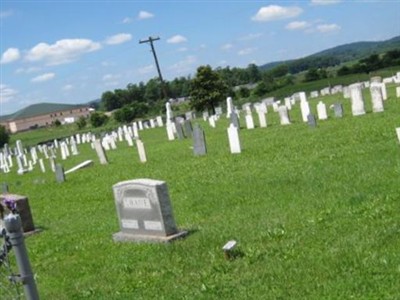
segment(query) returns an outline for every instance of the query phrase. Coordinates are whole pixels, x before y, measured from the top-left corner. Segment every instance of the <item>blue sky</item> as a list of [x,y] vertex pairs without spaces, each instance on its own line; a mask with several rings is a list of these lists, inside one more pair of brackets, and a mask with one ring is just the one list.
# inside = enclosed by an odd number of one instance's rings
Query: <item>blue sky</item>
[[400,0],[390,1],[349,1],[327,0],[279,1],[189,1],[79,1],[1,0],[0,5],[0,52],[1,56],[0,115],[9,114],[34,103],[46,102],[76,104],[99,98],[104,91],[125,88],[128,83],[146,82],[157,75],[149,44],[139,44],[139,40],[154,36],[161,38],[154,43],[164,78],[170,80],[180,76],[194,75],[198,66],[208,64],[214,67],[245,67],[252,62],[259,65],[274,61],[298,58],[338,45],[359,41],[380,41],[400,35]]

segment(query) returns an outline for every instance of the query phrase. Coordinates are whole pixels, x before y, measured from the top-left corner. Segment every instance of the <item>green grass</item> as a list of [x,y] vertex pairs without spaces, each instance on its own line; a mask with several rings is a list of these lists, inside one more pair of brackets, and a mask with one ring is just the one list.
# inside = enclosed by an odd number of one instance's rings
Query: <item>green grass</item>
[[[57,184],[52,173],[42,174],[39,169],[19,177],[16,173],[2,174],[2,181],[8,182],[11,192],[28,196],[35,223],[44,230],[26,240],[39,291],[43,299],[374,299],[397,299],[399,294],[398,280],[400,273],[400,205],[399,198],[400,148],[394,128],[400,126],[400,99],[394,98],[394,86],[389,86],[389,96],[383,113],[372,114],[368,89],[365,93],[367,115],[352,117],[348,100],[339,99],[344,104],[345,116],[341,119],[334,118],[331,110],[328,120],[319,122],[315,130],[302,123],[298,105],[291,111],[292,125],[280,127],[278,116],[270,111],[267,116],[268,127],[240,131],[242,154],[230,155],[226,131],[227,121],[224,117],[217,122],[217,128],[211,128],[201,120],[197,120],[205,130],[208,152],[205,157],[193,157],[190,140],[168,142],[165,128],[140,131],[147,151],[148,163],[140,164],[136,149],[119,142],[117,151],[107,152],[110,165],[99,165],[95,152],[87,145],[80,146],[81,155],[62,162],[65,170],[87,159],[94,159],[94,166],[68,175],[65,183]],[[117,182],[137,178],[151,178],[167,181],[178,227],[190,230],[189,237],[170,244],[136,244],[114,243],[111,235],[119,230],[112,188]],[[235,260],[225,261],[221,248],[229,239],[237,239],[240,255]],[[322,98],[328,105],[338,101],[339,95]],[[318,99],[311,99],[310,104],[314,113]]]

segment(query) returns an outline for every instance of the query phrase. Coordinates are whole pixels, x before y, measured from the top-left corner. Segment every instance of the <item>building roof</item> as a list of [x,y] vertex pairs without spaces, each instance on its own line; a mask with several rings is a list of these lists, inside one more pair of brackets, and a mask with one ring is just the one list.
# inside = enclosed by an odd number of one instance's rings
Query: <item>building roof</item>
[[88,107],[88,105],[74,104],[73,105],[69,104],[42,103],[37,103],[39,104],[34,104],[24,108],[18,111],[13,114],[2,116],[0,116],[0,121],[11,121],[28,118],[42,115],[54,113],[62,111],[70,110],[80,108]]

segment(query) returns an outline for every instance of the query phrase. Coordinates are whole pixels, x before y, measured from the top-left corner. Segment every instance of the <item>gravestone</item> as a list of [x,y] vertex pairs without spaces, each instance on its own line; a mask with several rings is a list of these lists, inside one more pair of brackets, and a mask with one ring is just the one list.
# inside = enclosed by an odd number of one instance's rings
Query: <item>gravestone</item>
[[168,242],[178,238],[184,237],[189,232],[185,231],[179,231],[176,226],[167,186],[165,182],[151,179],[137,179],[117,183],[113,187],[114,196],[120,227],[120,231],[112,236],[114,241],[121,242],[129,241],[136,242]]
[[317,109],[318,119],[321,120],[326,120],[328,118],[326,109],[326,105],[321,101],[319,101],[319,103],[317,105]]
[[280,119],[280,124],[283,125],[287,125],[291,124],[290,121],[290,120],[287,107],[283,105],[278,107],[278,111]]
[[230,148],[230,150],[232,154],[237,153],[241,153],[241,149],[239,137],[238,128],[232,124],[231,123],[228,129],[227,128],[229,142]]
[[183,139],[185,138],[182,126],[180,122],[176,121],[175,124],[176,131],[178,139]]
[[343,116],[343,107],[341,103],[335,103],[333,107],[334,111],[335,117],[340,118],[344,117]]
[[21,219],[22,227],[24,233],[31,232],[35,231],[35,228],[29,204],[28,198],[25,196],[13,194],[7,194],[3,195],[0,195],[0,201],[3,201],[4,199],[11,200],[15,202],[18,213]]
[[195,156],[199,156],[204,155],[207,153],[205,136],[204,131],[198,124],[195,124],[193,131],[193,151]]
[[230,123],[234,125],[237,129],[240,129],[240,124],[238,115],[234,112],[233,111],[230,115]]
[[364,99],[362,93],[362,84],[358,83],[356,83],[349,86],[350,90],[351,102],[351,107],[353,116],[357,116],[364,115],[365,113],[364,103]]
[[308,118],[308,125],[313,128],[317,127],[316,126],[316,119],[314,115],[313,114],[309,114],[307,118]]
[[303,97],[302,96],[300,103],[300,105],[302,117],[303,122],[307,122],[308,120],[307,118],[310,113],[310,109],[309,104],[305,98]]
[[56,180],[59,183],[61,183],[65,181],[65,175],[63,167],[61,164],[56,164],[55,168]]
[[106,155],[103,147],[100,141],[101,140],[96,140],[93,142],[95,150],[98,156],[101,165],[102,164],[108,164],[107,156]]
[[170,141],[175,139],[173,127],[173,123],[169,122],[166,123],[166,128],[168,140],[170,140]]
[[245,117],[246,125],[247,130],[248,129],[253,129],[255,128],[254,123],[254,122],[251,112],[249,114],[248,111]]
[[399,144],[400,142],[400,127],[398,127],[397,129],[396,127],[396,133],[398,138]]
[[192,124],[190,120],[185,120],[184,123],[185,133],[186,137],[191,138],[192,138],[193,128],[192,129]]
[[231,114],[234,113],[233,101],[231,97],[227,97],[226,101],[227,103],[227,118],[231,118],[231,122],[232,120]]
[[377,83],[373,82],[370,85],[370,89],[372,104],[372,111],[375,112],[383,112],[384,110],[383,103],[383,99],[382,90],[380,84],[381,83]]
[[399,98],[400,98],[400,87],[396,87],[396,97]]
[[140,161],[143,163],[147,162],[146,151],[145,153],[144,143],[139,139],[137,139],[136,142],[136,144],[139,156]]
[[259,124],[260,128],[264,128],[267,127],[267,122],[265,114],[265,112],[261,110],[260,110],[256,113],[258,114]]

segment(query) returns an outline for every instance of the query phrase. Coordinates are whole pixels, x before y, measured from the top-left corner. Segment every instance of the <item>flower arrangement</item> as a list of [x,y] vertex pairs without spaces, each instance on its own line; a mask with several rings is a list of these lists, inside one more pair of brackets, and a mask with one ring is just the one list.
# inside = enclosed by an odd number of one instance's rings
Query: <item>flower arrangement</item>
[[8,211],[12,213],[12,214],[16,214],[18,213],[17,206],[16,202],[12,199],[9,199],[5,198],[1,201],[0,206],[0,217],[3,218],[6,211]]

